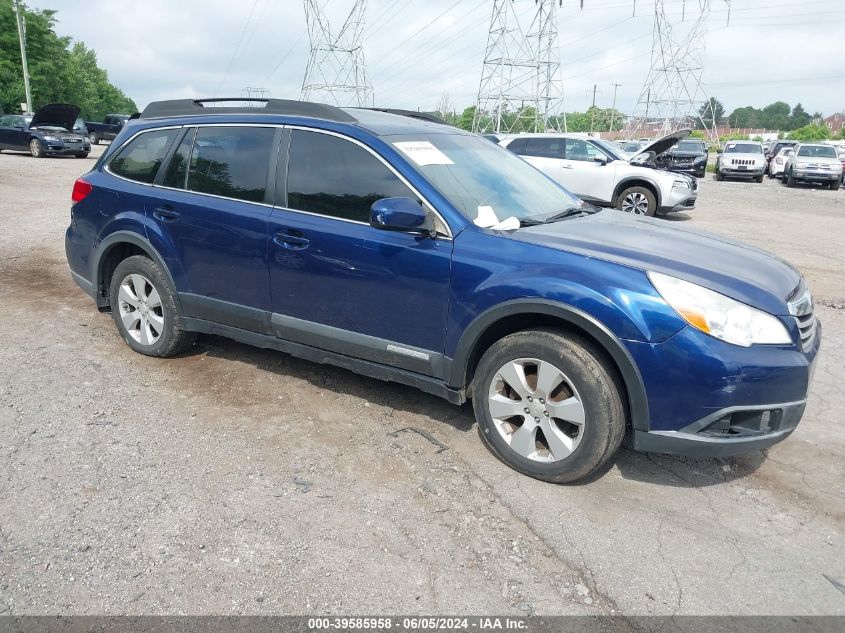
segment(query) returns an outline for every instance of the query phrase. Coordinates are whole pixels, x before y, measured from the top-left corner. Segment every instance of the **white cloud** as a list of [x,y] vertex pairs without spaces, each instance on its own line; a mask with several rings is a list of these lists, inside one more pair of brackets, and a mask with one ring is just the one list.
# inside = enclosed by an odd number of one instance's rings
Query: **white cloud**
[[[110,0],[29,0],[30,7],[58,9],[58,33],[83,41],[94,50],[112,80],[141,106],[155,99],[213,95],[221,82],[220,95],[239,96],[246,86],[262,86],[278,98],[298,98],[308,55],[308,44],[303,7],[299,0],[200,0],[125,2]],[[745,105],[763,106],[774,101],[801,102],[807,111],[834,112],[845,107],[843,60],[845,56],[845,4],[839,0],[733,0],[730,27],[725,29],[726,9],[718,0],[714,0],[703,75],[710,94],[719,98],[728,110]],[[444,91],[459,109],[475,101],[493,0],[370,0],[364,47],[377,106],[433,108]],[[582,110],[589,105],[588,91],[598,84],[600,105],[609,107],[613,93],[612,82],[621,83],[617,106],[624,111],[632,110],[648,71],[652,24],[650,0],[637,0],[637,17],[632,17],[633,0],[585,0],[585,11],[578,10],[578,0],[565,0],[558,14],[567,110]],[[328,0],[327,13],[336,31],[351,0]],[[681,0],[667,0],[667,12],[680,12]],[[243,31],[254,2],[256,7],[249,27]],[[233,53],[243,32],[242,46],[233,61]]]

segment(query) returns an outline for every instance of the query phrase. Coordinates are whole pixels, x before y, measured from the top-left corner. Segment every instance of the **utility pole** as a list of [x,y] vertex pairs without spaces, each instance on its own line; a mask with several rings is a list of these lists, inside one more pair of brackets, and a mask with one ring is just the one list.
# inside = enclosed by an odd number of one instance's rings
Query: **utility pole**
[[19,37],[24,83],[25,88],[26,106],[27,112],[33,112],[30,82],[26,52],[26,44],[25,19],[22,15],[19,0],[14,0],[14,4],[13,9],[16,15],[16,19]]
[[[595,83],[592,92],[591,118],[590,134],[592,134],[594,129],[594,123],[596,107],[596,100],[597,86]],[[589,91],[586,92],[589,94]]]
[[612,134],[614,123],[616,110],[615,106],[616,106],[617,91],[621,84],[613,83],[614,91],[613,96],[613,100],[611,112],[610,131]]

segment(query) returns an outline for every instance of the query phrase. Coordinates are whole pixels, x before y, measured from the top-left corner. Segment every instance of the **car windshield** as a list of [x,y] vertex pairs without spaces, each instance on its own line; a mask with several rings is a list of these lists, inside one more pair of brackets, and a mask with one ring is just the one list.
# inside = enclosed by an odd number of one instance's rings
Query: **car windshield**
[[724,153],[758,154],[762,153],[762,149],[761,145],[754,143],[728,143]]
[[542,173],[511,152],[479,136],[460,134],[429,134],[431,135],[393,136],[384,139],[401,153],[468,219],[488,227],[511,218],[521,221],[542,221],[573,208],[583,208],[582,202]]
[[684,152],[704,152],[704,146],[703,142],[696,140],[684,140],[679,142],[675,145],[673,149]]
[[798,151],[798,156],[807,157],[837,158],[835,150],[833,146],[812,145],[814,146],[801,146]]

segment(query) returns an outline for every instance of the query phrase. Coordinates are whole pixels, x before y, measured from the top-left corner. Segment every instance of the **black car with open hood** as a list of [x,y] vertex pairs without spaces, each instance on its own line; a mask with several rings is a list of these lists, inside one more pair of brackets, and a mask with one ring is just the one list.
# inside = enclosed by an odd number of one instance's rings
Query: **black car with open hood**
[[38,158],[50,155],[70,155],[82,158],[87,157],[91,147],[89,139],[76,124],[80,111],[77,106],[69,104],[49,104],[42,107],[31,117],[24,115],[10,115],[0,116],[0,150],[6,150],[28,152],[34,157]]
[[709,152],[704,142],[696,138],[687,138],[679,141],[669,149],[655,159],[655,165],[662,169],[694,175],[700,178],[704,177],[709,156]]

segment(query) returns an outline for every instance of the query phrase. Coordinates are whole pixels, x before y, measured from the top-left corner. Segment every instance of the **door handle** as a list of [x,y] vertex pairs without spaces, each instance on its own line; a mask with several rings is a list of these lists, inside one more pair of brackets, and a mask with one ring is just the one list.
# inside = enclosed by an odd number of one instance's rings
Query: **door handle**
[[310,245],[310,240],[298,232],[294,232],[289,230],[279,230],[275,235],[273,239],[274,243],[290,250],[302,250],[306,248]]
[[153,212],[153,217],[160,221],[165,222],[170,222],[174,221],[178,218],[180,214],[169,207],[156,207]]
[[570,165],[562,164],[564,165],[561,165],[563,169],[570,169],[574,168]]

